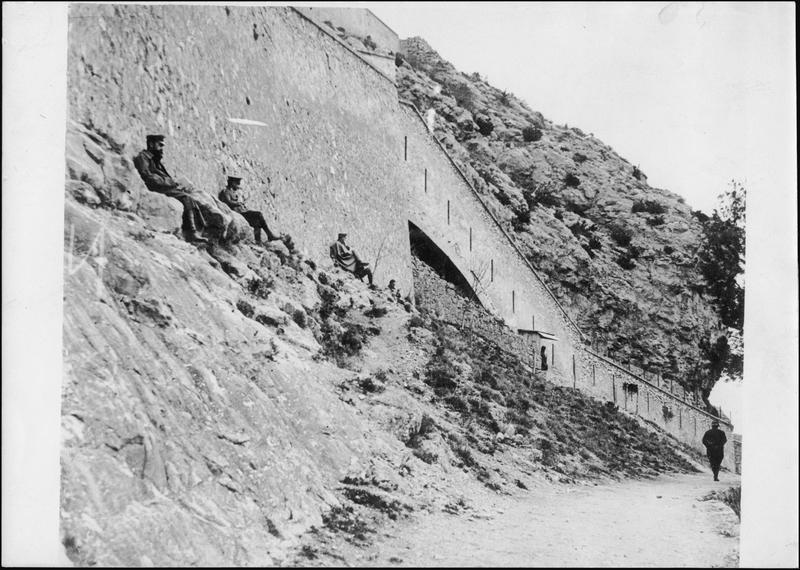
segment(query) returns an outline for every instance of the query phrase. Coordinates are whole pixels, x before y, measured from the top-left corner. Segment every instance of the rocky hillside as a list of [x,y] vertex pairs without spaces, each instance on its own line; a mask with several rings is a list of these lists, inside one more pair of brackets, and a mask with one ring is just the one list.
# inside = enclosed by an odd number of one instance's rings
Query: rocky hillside
[[[171,200],[144,190],[130,164],[133,151],[88,126],[71,124],[68,131],[65,229],[63,431],[61,509],[62,540],[68,556],[78,565],[271,565],[318,559],[328,534],[363,542],[382,521],[428,511],[457,511],[465,506],[473,488],[515,494],[551,482],[581,483],[606,478],[692,470],[691,453],[663,434],[648,430],[616,409],[534,377],[513,355],[501,354],[488,341],[465,334],[383,291],[372,291],[347,273],[318,267],[281,243],[255,247],[247,232],[230,234],[227,243],[198,247],[179,239],[180,209]],[[228,212],[232,226],[244,226],[236,214]]]
[[648,185],[646,174],[592,134],[571,126],[554,124],[513,95],[494,88],[477,74],[467,75],[456,70],[419,37],[401,41],[402,55],[398,59],[398,88],[401,98],[412,101],[433,123],[434,135],[444,144],[475,187],[486,198],[493,211],[575,321],[594,340],[597,347],[619,361],[663,373],[690,389],[699,388],[706,396],[717,379],[707,372],[700,344],[716,339],[721,328],[710,300],[702,295],[704,280],[697,268],[697,254],[703,228],[681,196]]

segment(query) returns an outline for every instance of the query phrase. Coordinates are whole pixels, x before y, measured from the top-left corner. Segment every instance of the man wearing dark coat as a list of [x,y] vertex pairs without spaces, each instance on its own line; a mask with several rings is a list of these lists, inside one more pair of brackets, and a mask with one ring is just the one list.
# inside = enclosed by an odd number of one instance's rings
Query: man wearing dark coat
[[714,477],[714,481],[719,481],[718,475],[722,461],[724,457],[724,446],[727,441],[724,431],[719,429],[719,422],[715,420],[711,423],[712,428],[705,432],[702,441],[707,450],[707,454]]
[[226,188],[221,191],[218,196],[220,200],[231,208],[235,212],[243,216],[254,230],[254,235],[256,243],[261,244],[261,233],[262,229],[265,231],[268,241],[274,241],[282,238],[274,234],[267,225],[266,221],[263,215],[260,211],[250,210],[245,206],[241,188],[241,177],[233,176],[228,176]]
[[183,206],[182,228],[185,240],[192,242],[208,242],[198,231],[206,225],[199,207],[192,195],[193,190],[182,185],[175,181],[166,170],[161,161],[163,156],[164,140],[164,135],[147,135],[147,148],[139,153],[132,161],[149,191],[160,193],[180,201]]
[[347,245],[345,240],[347,233],[339,233],[337,241],[332,244],[330,248],[330,256],[338,267],[354,274],[360,280],[365,276],[367,277],[371,288],[374,288],[372,271],[369,268],[369,263],[362,261],[357,254],[351,247]]

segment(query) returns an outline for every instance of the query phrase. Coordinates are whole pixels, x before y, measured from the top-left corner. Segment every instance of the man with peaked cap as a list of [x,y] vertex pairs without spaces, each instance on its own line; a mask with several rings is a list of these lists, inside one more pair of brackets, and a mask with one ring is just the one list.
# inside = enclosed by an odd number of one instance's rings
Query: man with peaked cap
[[241,191],[241,177],[235,176],[228,176],[226,188],[221,191],[218,196],[220,200],[231,208],[235,212],[243,216],[254,230],[254,235],[256,243],[261,244],[261,230],[265,230],[268,241],[275,241],[283,238],[274,234],[269,228],[263,215],[260,211],[248,210],[244,203],[244,198]]
[[360,281],[365,275],[368,279],[370,288],[374,288],[372,271],[369,268],[369,263],[363,262],[352,248],[345,243],[346,233],[339,233],[337,240],[330,247],[330,256],[336,265],[347,271],[353,273]]
[[174,180],[166,170],[161,161],[163,156],[164,140],[164,135],[146,135],[147,148],[139,153],[132,161],[149,191],[160,193],[178,200],[183,204],[183,213],[182,228],[185,240],[192,242],[204,243],[208,241],[199,232],[206,224],[197,202],[191,195],[193,189],[185,187]]
[[719,421],[713,420],[710,429],[706,431],[702,439],[702,443],[706,446],[707,454],[714,477],[714,481],[719,481],[718,475],[722,461],[724,457],[724,446],[727,441],[727,437],[723,431],[719,429]]

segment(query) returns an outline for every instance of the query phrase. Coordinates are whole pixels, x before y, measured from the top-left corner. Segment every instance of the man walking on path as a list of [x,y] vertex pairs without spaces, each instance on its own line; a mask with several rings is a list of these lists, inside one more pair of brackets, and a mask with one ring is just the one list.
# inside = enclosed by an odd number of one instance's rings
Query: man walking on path
[[702,443],[706,446],[707,454],[714,477],[714,481],[719,481],[718,475],[722,461],[724,457],[724,446],[727,441],[727,437],[723,431],[719,429],[719,422],[715,420],[711,424],[712,428],[706,431],[702,439]]
[[186,241],[203,243],[208,241],[199,232],[206,224],[197,202],[192,196],[193,188],[186,187],[173,180],[161,162],[163,155],[164,141],[164,135],[146,135],[147,148],[139,153],[132,161],[149,191],[160,193],[179,200],[183,206],[182,230]]

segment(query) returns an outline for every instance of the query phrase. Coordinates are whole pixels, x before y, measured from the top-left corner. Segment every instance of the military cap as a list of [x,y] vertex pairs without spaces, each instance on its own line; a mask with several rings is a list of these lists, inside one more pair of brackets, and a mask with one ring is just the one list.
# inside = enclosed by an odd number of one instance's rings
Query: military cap
[[716,420],[715,420],[711,422],[712,427],[716,427],[719,426],[719,422]]
[[229,176],[228,175],[227,180],[228,185],[234,184],[238,184],[241,182],[242,178],[238,176]]
[[338,238],[345,237],[349,234],[345,233],[339,233],[338,236]]
[[148,143],[155,142],[163,141],[165,137],[165,135],[157,134],[151,134],[146,136],[146,140]]

